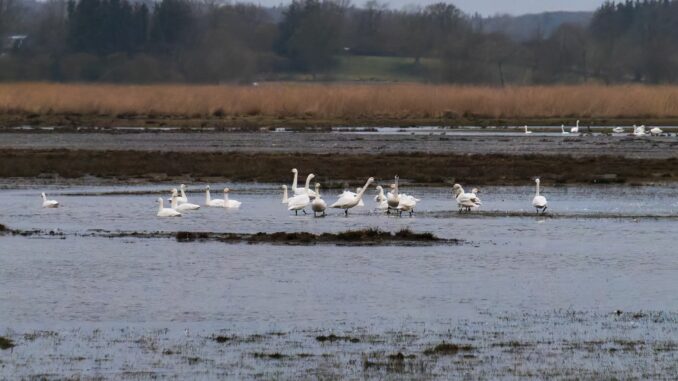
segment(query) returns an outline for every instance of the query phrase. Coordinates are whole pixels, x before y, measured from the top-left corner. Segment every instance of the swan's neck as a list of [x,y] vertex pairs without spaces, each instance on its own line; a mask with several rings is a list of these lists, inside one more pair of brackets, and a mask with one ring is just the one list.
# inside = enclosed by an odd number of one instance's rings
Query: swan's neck
[[288,201],[288,192],[287,188],[284,188],[283,197],[282,203],[283,201],[283,203],[287,203]]
[[[371,182],[368,180],[357,195],[357,199],[360,200],[367,189],[368,187]],[[396,193],[397,191],[397,186],[396,188]],[[397,185],[397,181],[396,179],[396,183]]]
[[180,190],[181,194],[181,197],[185,199],[187,199],[184,189],[185,188],[181,188]]
[[306,194],[310,194],[310,182],[312,178],[310,175],[309,175],[306,180],[305,186],[305,190]]
[[47,201],[47,198],[45,194],[43,192],[42,195],[41,194],[43,201]]
[[229,201],[228,193],[226,191],[224,194],[224,201],[227,202]]
[[321,197],[319,191],[320,187],[318,186],[315,187],[316,198],[320,198]]
[[537,182],[536,185],[536,196],[539,196],[540,194],[540,183]]
[[397,196],[398,196],[399,188],[399,178],[395,178],[395,184],[394,195]]
[[206,189],[206,201],[208,204],[211,200],[210,189]]
[[298,179],[298,172],[295,172],[294,174],[292,188],[293,191],[296,191],[297,187]]
[[175,209],[177,205],[177,198],[176,194],[174,195],[172,195],[170,203],[171,208],[174,209]]
[[379,194],[380,200],[383,200],[385,198],[384,191],[383,189],[380,189]]
[[160,200],[159,201],[159,205],[158,210],[161,211],[164,209],[164,204],[162,199]]

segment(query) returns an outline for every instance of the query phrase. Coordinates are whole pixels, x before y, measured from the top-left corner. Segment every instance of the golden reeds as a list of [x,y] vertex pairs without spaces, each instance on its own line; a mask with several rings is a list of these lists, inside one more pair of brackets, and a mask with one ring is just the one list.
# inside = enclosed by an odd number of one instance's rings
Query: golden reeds
[[193,116],[218,115],[261,115],[275,117],[306,117],[335,119],[404,118],[429,118],[463,116],[494,118],[561,118],[572,117],[591,118],[678,117],[678,86],[654,86],[632,85],[608,86],[596,85],[560,86],[531,86],[502,88],[413,84],[301,84],[279,83],[256,86],[214,85],[153,85],[147,86],[125,85],[28,83],[0,84],[0,113],[62,114],[67,113],[110,115],[123,114]]

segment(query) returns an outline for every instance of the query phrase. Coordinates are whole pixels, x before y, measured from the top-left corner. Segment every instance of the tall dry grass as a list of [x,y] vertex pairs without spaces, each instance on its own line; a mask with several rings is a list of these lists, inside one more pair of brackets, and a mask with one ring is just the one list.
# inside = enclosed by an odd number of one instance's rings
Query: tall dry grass
[[267,84],[256,87],[228,85],[154,85],[146,86],[124,85],[26,83],[0,84],[0,113],[68,113],[116,115],[123,114],[158,114],[184,116],[211,115],[220,110],[225,115],[263,115],[275,117],[308,117],[345,119],[368,118],[432,118],[451,115],[496,118],[537,118],[570,117],[625,118],[634,117],[678,117],[678,86],[644,86],[640,85],[608,86],[597,85],[509,87],[503,88],[401,84],[376,85],[358,84]]

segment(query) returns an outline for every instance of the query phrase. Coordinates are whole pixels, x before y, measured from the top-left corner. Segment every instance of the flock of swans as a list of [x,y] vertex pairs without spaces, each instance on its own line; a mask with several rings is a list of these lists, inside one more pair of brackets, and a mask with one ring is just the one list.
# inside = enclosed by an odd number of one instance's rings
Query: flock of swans
[[[311,189],[311,181],[315,178],[314,174],[308,174],[303,189],[297,186],[298,173],[297,169],[292,169],[294,175],[291,190],[292,194],[288,195],[288,185],[282,185],[283,192],[282,201],[290,212],[307,214],[306,209],[310,207],[315,217],[324,217],[328,208],[341,209],[347,217],[350,210],[356,207],[364,206],[363,197],[367,190],[374,181],[373,177],[368,178],[365,185],[354,192],[346,190],[338,196],[336,201],[329,206],[322,198],[320,191],[321,183],[316,183],[314,189]],[[384,194],[384,188],[380,185],[376,187],[377,194],[374,198],[377,210],[390,214],[394,213],[400,216],[404,213],[414,214],[417,204],[421,200],[411,195],[401,192],[399,186],[399,178],[396,174],[395,180],[390,186],[390,190]],[[190,202],[185,192],[187,187],[182,183],[179,189],[173,188],[169,199],[170,207],[165,207],[163,197],[157,199],[158,206],[157,217],[180,217],[183,213],[198,210],[201,206]],[[475,187],[470,193],[466,193],[460,184],[456,184],[451,188],[460,213],[464,212],[470,213],[472,209],[477,209],[483,204],[478,196],[479,190]],[[236,209],[243,205],[240,201],[229,199],[230,188],[223,189],[224,199],[212,199],[209,184],[205,189],[205,207]],[[545,213],[548,204],[546,198],[540,194],[540,180],[536,179],[536,192],[531,204],[538,214]],[[42,208],[56,208],[60,205],[58,201],[47,199],[46,193],[42,193]]]
[[[648,132],[645,125],[637,126],[633,124],[633,130],[630,134],[637,137],[648,136],[660,136],[664,134],[664,132],[661,128],[657,127],[651,128]],[[561,125],[561,135],[569,135],[580,134],[580,122],[581,121],[577,120],[575,127],[571,127],[568,132],[565,128],[565,124]],[[626,129],[622,127],[614,127],[611,131],[616,134],[622,134],[626,133]],[[527,124],[524,127],[524,133],[528,135],[532,134],[533,132],[529,130]]]

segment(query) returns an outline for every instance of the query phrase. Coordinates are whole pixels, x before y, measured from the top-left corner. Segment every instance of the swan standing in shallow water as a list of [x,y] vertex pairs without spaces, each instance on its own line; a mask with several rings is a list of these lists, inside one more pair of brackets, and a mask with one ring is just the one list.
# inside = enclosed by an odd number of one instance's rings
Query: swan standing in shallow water
[[400,216],[402,216],[402,212],[409,212],[410,218],[413,214],[417,203],[420,200],[412,196],[404,194],[400,194],[400,201],[397,207]]
[[400,198],[398,186],[399,180],[399,176],[395,175],[395,183],[391,185],[391,191],[387,193],[386,197],[388,206],[387,209],[387,213],[390,213],[390,209],[396,209],[400,203]]
[[158,197],[157,201],[159,205],[159,207],[157,215],[159,217],[180,217],[181,213],[173,209],[169,208],[164,208],[163,203],[163,199]]
[[172,194],[170,204],[172,209],[179,211],[194,210],[200,209],[200,205],[193,204],[186,202],[182,204],[179,204],[178,201],[181,197],[178,197],[178,192],[176,188],[172,189]]
[[58,208],[59,206],[59,202],[55,200],[48,200],[46,194],[43,192],[41,195],[43,201],[42,206],[44,208]]
[[228,193],[230,192],[230,188],[225,188],[224,191],[224,208],[232,208],[230,209],[238,208],[240,207],[242,203],[240,201],[234,200],[229,199]]
[[526,124],[524,127],[525,132],[524,130],[525,135],[526,134],[533,134],[531,133],[533,132],[528,130],[528,126]]
[[206,187],[206,198],[205,205],[209,207],[224,207],[224,200],[222,199],[212,199],[211,196],[210,191],[210,187],[208,184]]
[[453,191],[457,203],[459,208],[459,213],[461,213],[464,209],[468,212],[470,212],[472,208],[478,207],[483,204],[477,196],[478,189],[474,189],[471,193],[466,193],[460,184],[455,184],[453,187]]
[[316,176],[313,174],[309,174],[306,180],[304,191],[305,190],[304,194],[297,195],[293,197],[288,199],[288,211],[295,211],[295,215],[298,215],[298,211],[301,210],[306,214],[305,208],[310,204],[310,191],[309,187],[310,185],[310,181]]
[[308,194],[311,198],[315,197],[316,195],[314,191],[310,190],[307,193],[304,187],[300,189],[297,186],[298,174],[298,170],[295,168],[291,170],[294,174],[292,187],[292,191],[295,196],[300,195]]
[[348,210],[357,206],[362,198],[363,194],[372,182],[374,182],[374,178],[370,177],[367,181],[365,185],[358,194],[354,196],[349,193],[345,193],[339,196],[338,200],[333,204],[331,206],[332,208],[343,209],[345,210],[345,215],[348,216]]
[[644,125],[637,127],[634,124],[634,130],[633,135],[638,136],[636,137],[641,137],[646,135],[646,129]]
[[285,204],[289,203],[288,202],[288,190],[287,185],[282,185],[283,193],[282,203]]
[[314,199],[311,204],[312,209],[314,213],[314,217],[317,217],[317,213],[321,213],[322,218],[326,215],[325,212],[327,205],[325,201],[321,199],[320,190],[320,183],[316,183],[315,188],[316,197]]
[[387,200],[387,198],[384,193],[383,188],[381,185],[376,187],[377,191],[379,192],[375,198],[375,202],[377,202],[377,208],[380,210],[387,210],[389,207]]
[[578,119],[576,122],[576,126],[571,128],[570,132],[574,134],[580,133],[579,132],[579,126],[580,122]]
[[535,207],[537,211],[538,215],[541,209],[542,213],[543,214],[544,214],[548,206],[547,205],[547,199],[543,196],[540,195],[540,180],[538,177],[535,181],[536,185],[536,193],[534,198],[533,199],[532,203],[533,207]]

